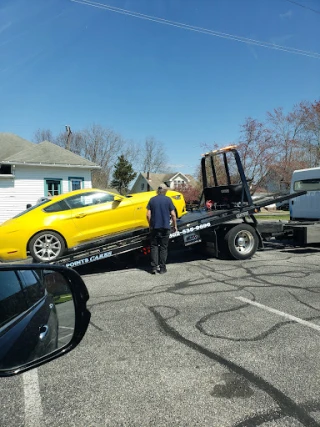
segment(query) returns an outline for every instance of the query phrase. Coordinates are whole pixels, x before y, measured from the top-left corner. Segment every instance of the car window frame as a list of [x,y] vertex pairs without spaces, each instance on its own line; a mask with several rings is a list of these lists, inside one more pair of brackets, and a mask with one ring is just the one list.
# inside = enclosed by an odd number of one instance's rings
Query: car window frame
[[[20,292],[16,292],[12,294],[8,298],[13,297],[11,296],[16,295],[21,292],[21,301],[19,301],[20,306],[21,305],[23,299],[24,305],[24,309],[23,311],[19,310],[13,317],[11,317],[9,321],[1,325],[0,323],[0,336],[3,329],[4,330],[5,330],[8,324],[12,324],[18,318],[19,318],[27,312],[29,308],[28,302],[26,298],[26,295],[19,276],[16,271],[13,271],[14,274],[16,278],[20,288]],[[17,304],[14,305],[17,306]]]
[[[94,206],[101,205],[108,203],[113,203],[114,201],[114,197],[116,197],[112,194],[107,192],[102,192],[94,191],[92,192],[88,192],[76,195],[70,196],[69,198],[65,199],[66,204],[67,203],[71,210],[78,209],[82,209]],[[70,203],[70,199],[76,199],[78,196],[80,199],[84,197],[89,197],[95,195],[100,195],[98,194],[111,197],[112,199],[97,203],[93,203],[87,204],[86,205],[82,204],[81,206],[74,206]],[[93,196],[92,199],[94,199]]]
[[[45,207],[42,210],[44,213],[49,214],[60,212],[65,212],[70,210],[70,206],[67,204],[65,199],[61,199],[63,200],[56,201]],[[49,209],[54,206],[61,205],[59,204],[65,205],[65,210],[62,205],[62,209],[54,210],[51,211],[47,209]]]
[[[47,292],[44,285],[43,288],[43,295],[36,301],[32,301],[31,298],[30,293],[28,293],[28,288],[35,285],[26,285],[25,278],[24,280],[23,273],[22,275],[20,270],[17,275],[18,275],[27,304],[27,308],[29,309],[35,306],[44,301],[45,298],[47,294]],[[27,271],[31,271],[31,272],[37,280],[37,285],[40,289],[41,287],[40,280],[40,276],[38,279],[36,276],[34,270],[24,270]]]

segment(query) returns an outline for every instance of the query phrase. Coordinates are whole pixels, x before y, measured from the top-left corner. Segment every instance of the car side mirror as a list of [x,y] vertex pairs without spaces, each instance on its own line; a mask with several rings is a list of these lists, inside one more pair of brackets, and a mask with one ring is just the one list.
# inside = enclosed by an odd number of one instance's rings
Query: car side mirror
[[76,271],[61,266],[32,264],[28,265],[8,265],[0,265],[0,376],[9,376],[21,373],[50,361],[67,353],[76,347],[82,339],[87,329],[91,315],[85,306],[89,298],[87,289],[82,279]]
[[123,199],[123,197],[121,196],[114,196],[114,201],[117,202],[121,202]]

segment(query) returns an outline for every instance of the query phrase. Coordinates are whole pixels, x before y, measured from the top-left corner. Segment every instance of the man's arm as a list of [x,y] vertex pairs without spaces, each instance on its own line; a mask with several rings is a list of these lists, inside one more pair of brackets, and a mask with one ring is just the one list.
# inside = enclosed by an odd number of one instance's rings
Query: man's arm
[[147,209],[147,212],[146,217],[149,225],[149,229],[151,229],[151,210],[149,209]]
[[170,213],[173,225],[174,230],[176,233],[177,229],[177,222],[175,210],[171,210]]

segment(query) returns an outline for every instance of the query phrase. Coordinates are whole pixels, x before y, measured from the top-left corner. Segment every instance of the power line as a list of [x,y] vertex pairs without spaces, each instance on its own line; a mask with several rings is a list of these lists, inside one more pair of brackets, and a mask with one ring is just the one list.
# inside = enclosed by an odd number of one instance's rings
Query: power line
[[316,59],[320,59],[320,53],[297,49],[291,47],[270,43],[231,34],[215,31],[178,22],[168,20],[161,18],[143,14],[100,3],[89,0],[70,0],[70,1],[81,4],[125,15],[154,22],[171,26],[187,30],[205,34],[217,37],[254,45],[261,47],[283,51],[289,53],[310,57]]
[[320,14],[320,11],[313,9],[305,5],[299,3],[293,0],[284,0],[286,1],[301,7],[311,11],[315,13]]

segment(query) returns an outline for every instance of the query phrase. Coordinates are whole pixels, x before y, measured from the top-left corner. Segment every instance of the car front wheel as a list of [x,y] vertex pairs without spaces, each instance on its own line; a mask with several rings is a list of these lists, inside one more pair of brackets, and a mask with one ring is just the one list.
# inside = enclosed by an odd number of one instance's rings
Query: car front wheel
[[53,261],[62,256],[66,248],[65,243],[61,235],[55,232],[51,231],[44,231],[36,234],[30,241],[29,246],[29,250],[31,255],[35,261],[40,262],[46,262]]

